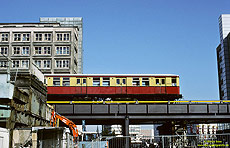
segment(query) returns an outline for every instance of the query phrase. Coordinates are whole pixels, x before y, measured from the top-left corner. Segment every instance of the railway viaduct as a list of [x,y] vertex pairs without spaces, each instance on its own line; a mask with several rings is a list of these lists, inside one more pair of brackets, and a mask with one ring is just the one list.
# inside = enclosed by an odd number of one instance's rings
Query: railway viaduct
[[123,125],[123,135],[129,135],[129,124],[165,124],[169,123],[180,124],[188,124],[211,123],[230,123],[230,103],[226,102],[216,101],[210,101],[206,102],[198,101],[171,101],[167,103],[167,101],[153,101],[148,102],[144,101],[136,102],[132,101],[124,103],[120,102],[101,102],[103,101],[80,104],[82,102],[76,101],[48,101],[48,103],[55,104],[56,113],[57,112],[72,120],[75,124],[82,124],[83,119],[87,125],[103,125],[110,124],[108,125],[117,124]]

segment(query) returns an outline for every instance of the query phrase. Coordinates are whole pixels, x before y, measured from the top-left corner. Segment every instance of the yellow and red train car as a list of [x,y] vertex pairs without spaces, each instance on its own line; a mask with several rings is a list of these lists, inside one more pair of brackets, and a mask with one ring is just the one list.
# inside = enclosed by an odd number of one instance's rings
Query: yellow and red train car
[[121,99],[128,100],[126,99],[149,100],[173,100],[183,97],[180,93],[179,80],[179,76],[171,74],[48,74],[44,76],[47,85],[48,95],[48,100],[83,100],[85,99],[90,100],[111,98],[112,100]]

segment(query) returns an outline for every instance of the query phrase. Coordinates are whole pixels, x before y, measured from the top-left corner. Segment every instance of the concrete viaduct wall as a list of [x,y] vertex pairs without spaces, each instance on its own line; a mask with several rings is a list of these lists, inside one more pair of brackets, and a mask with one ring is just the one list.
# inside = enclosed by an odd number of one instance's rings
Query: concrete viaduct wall
[[119,124],[120,120],[124,120],[127,116],[129,119],[131,124],[160,123],[164,123],[170,120],[185,120],[189,123],[200,123],[223,122],[229,122],[230,118],[230,104],[56,104],[55,107],[57,112],[61,114],[78,123],[82,120],[86,120],[86,124],[108,124],[108,119],[113,124]]

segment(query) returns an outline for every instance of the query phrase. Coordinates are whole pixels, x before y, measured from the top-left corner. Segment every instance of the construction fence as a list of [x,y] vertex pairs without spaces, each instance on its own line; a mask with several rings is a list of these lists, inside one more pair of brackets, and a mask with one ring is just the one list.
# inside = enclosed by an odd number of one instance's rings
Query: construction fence
[[129,136],[127,137],[100,137],[94,140],[90,141],[83,141],[78,143],[78,148],[229,148],[230,146],[230,133],[225,133],[227,134],[216,134],[194,135],[166,135],[162,136],[146,137],[138,137],[140,136],[134,137]]

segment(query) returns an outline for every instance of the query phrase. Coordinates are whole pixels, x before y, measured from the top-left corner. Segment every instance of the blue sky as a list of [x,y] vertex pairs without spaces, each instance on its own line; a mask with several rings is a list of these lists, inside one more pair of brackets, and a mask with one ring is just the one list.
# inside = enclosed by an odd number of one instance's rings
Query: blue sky
[[157,0],[83,0],[19,0],[13,0],[9,1],[1,1],[0,23],[17,22],[38,22],[40,17],[66,17],[83,17],[83,37],[84,59],[84,73],[126,73],[137,74],[141,73],[158,74],[176,74],[180,75],[181,92],[186,100],[215,100],[219,99],[217,77],[216,48],[219,43],[218,18],[222,13],[230,13],[230,0],[224,0],[219,1],[215,0]]

